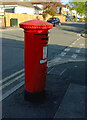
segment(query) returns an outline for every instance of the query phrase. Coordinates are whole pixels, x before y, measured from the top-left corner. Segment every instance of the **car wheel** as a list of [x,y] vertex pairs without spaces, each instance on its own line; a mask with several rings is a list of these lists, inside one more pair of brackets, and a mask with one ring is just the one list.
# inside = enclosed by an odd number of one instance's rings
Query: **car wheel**
[[55,27],[55,24],[53,24],[53,27]]
[[55,24],[55,27],[59,26],[57,25],[59,24]]
[[61,25],[61,22],[58,24]]

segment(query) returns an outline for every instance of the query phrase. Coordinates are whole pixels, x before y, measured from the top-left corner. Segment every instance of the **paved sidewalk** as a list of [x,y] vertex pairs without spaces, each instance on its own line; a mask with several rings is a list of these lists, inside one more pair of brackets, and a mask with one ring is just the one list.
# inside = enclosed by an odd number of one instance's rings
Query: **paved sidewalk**
[[4,28],[0,28],[0,31],[4,31],[15,30],[21,30],[21,28],[19,27],[8,27]]
[[46,88],[46,99],[42,102],[37,103],[33,103],[24,100],[24,86],[23,86],[11,95],[4,100],[3,99],[2,106],[3,118],[85,118],[85,63],[83,62],[73,62],[69,63],[68,63],[55,66],[48,69]]

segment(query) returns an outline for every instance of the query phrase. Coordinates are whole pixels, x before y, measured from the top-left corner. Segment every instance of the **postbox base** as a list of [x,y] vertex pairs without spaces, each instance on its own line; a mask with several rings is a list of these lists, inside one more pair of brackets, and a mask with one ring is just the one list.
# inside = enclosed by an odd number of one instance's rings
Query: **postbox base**
[[46,94],[45,90],[44,90],[40,92],[34,92],[36,93],[27,92],[25,89],[24,94],[24,99],[31,102],[41,102],[45,100]]

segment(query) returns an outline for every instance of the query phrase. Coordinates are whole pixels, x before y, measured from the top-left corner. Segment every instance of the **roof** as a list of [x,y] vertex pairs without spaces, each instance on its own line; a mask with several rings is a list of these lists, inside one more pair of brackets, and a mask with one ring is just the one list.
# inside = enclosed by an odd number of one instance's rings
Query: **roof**
[[29,2],[0,2],[0,5],[19,5],[27,7],[33,7],[34,9],[34,6]]
[[[32,4],[42,4],[43,5],[49,3],[49,4],[52,3],[58,3],[58,2],[55,1],[55,2],[48,1],[44,2],[39,2],[35,1],[33,2],[31,1]],[[67,4],[63,5],[60,1],[59,4],[60,7],[67,7],[69,5]]]
[[0,2],[21,2],[21,0],[0,0]]
[[[10,2],[1,2],[3,0],[0,0],[0,6],[1,5],[19,5],[27,7],[31,7],[35,8],[36,7],[32,5],[35,4],[42,4],[43,5],[49,3],[49,4],[53,2],[15,2],[17,1],[21,1],[19,0],[11,0],[12,1]],[[67,7],[68,5],[69,4],[63,5],[60,3],[59,2],[59,6],[62,7]],[[38,7],[35,9],[41,10],[42,10],[42,9]],[[11,1],[9,0],[7,0],[9,1]],[[4,0],[4,1],[5,1],[6,0]]]
[[30,2],[33,4],[38,4],[45,5],[53,3],[58,3],[58,5],[56,6],[62,7],[60,8],[65,7],[65,8],[69,5],[67,4],[64,5],[60,2],[54,2],[49,1],[45,2]]
[[61,7],[67,7],[69,5],[67,4],[63,5],[62,3],[60,6]]
[[41,4],[41,2],[33,2],[31,1],[32,4]]

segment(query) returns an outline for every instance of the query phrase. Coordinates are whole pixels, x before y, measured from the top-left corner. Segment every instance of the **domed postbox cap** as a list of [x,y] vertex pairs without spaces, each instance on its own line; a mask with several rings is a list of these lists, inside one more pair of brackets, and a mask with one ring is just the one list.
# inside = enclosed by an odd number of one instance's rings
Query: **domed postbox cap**
[[20,27],[24,29],[50,29],[54,26],[52,24],[44,21],[38,20],[29,20],[31,21],[26,21],[24,22],[19,24]]

